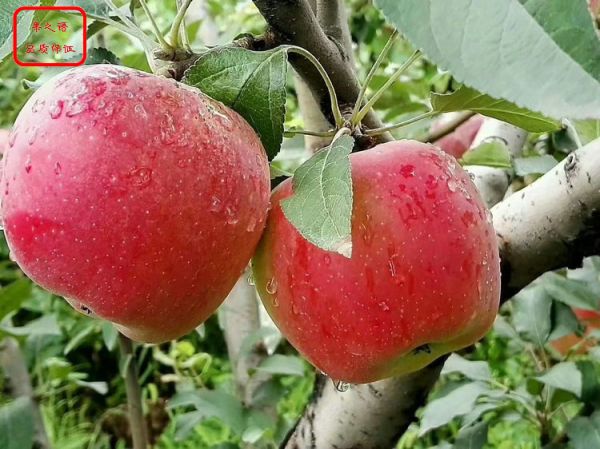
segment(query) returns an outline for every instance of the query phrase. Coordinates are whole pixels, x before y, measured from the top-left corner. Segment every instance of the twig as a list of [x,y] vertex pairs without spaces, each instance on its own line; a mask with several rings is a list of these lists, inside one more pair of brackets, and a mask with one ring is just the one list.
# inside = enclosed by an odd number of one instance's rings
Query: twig
[[438,129],[429,133],[423,140],[424,142],[428,143],[432,143],[450,134],[476,114],[475,112],[470,111],[466,111],[458,115],[446,124]]
[[435,111],[429,111],[419,115],[406,120],[397,124],[391,125],[376,129],[366,130],[365,134],[369,136],[375,136],[401,128],[410,125],[419,121],[433,116],[437,114]]

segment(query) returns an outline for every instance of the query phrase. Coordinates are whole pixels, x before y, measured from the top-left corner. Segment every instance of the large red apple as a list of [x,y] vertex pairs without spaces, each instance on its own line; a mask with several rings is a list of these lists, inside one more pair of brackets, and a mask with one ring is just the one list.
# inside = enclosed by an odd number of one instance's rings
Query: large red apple
[[285,336],[311,363],[334,379],[355,383],[370,382],[416,370],[444,354],[472,344],[484,335],[492,325],[499,305],[500,271],[496,237],[486,209],[467,173],[452,158],[432,146],[412,141],[396,141],[351,155],[354,201],[352,221],[352,258],[322,250],[305,240],[286,218],[280,204],[293,193],[290,180],[280,185],[273,194],[267,227],[253,261],[256,284],[267,310]]
[[5,160],[2,194],[4,225],[12,256],[28,276],[47,290],[65,297],[79,309],[114,322],[127,335],[139,341],[158,342],[176,338],[194,329],[220,305],[251,258],[266,221],[270,189],[268,162],[260,140],[248,124],[236,113],[193,89],[166,79],[115,66],[99,65],[75,69],[49,82],[33,95],[18,117]]
[[[447,153],[457,158],[461,158],[465,152],[469,150],[484,120],[484,117],[480,115],[475,115],[459,126],[451,133],[434,142],[435,145]],[[445,117],[432,125],[432,130],[434,131],[439,129],[445,125]]]

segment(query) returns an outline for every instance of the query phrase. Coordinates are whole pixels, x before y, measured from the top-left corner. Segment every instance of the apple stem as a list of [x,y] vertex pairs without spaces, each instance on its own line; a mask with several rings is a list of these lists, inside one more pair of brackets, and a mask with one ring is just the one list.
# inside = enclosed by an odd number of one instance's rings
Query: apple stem
[[304,57],[316,68],[326,85],[330,96],[332,112],[336,127],[338,129],[343,127],[345,121],[340,109],[335,88],[327,72],[318,59],[304,48],[292,45],[281,46],[288,50],[288,52],[295,53]]
[[394,130],[404,127],[419,121],[433,116],[438,113],[434,111],[430,111],[411,118],[399,123],[392,125],[365,131],[365,134],[369,136],[376,136]]
[[138,368],[134,350],[133,343],[130,339],[119,332],[119,344],[123,363],[126,364],[124,373],[127,398],[130,426],[133,443],[133,449],[148,449],[149,445],[148,440],[148,434],[146,422],[143,413],[141,388],[139,383]]
[[161,31],[158,26],[145,0],[139,0],[139,3],[144,11],[145,14],[149,20],[155,36],[159,43],[163,49],[168,50],[172,50],[172,47],[164,38]]
[[369,84],[370,84],[375,74],[381,65],[396,41],[399,34],[397,30],[394,30],[381,52],[378,56],[375,62],[371,68],[362,86],[358,96],[352,113],[352,117],[356,117],[358,114],[363,104]]
[[409,58],[386,82],[369,100],[352,118],[351,122],[353,126],[357,126],[364,118],[367,115],[374,105],[390,86],[394,84],[400,77],[416,60],[420,58],[421,53],[418,49]]
[[183,3],[179,0],[177,2],[178,7],[178,11],[176,16],[171,27],[169,34],[169,41],[171,46],[176,49],[180,48],[182,43],[186,44],[187,40],[187,34],[185,28],[184,22],[185,16],[188,10],[192,0],[183,0]]

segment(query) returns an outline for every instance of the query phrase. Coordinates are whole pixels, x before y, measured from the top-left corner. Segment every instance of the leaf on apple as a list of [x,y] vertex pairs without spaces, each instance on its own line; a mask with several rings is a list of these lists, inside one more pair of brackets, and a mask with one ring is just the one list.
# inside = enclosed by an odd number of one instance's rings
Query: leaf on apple
[[[457,80],[496,98],[503,98],[518,105],[557,119],[563,118],[584,119],[600,118],[600,45],[600,41],[585,0],[502,0],[376,0],[376,4],[383,12],[387,19],[433,62],[452,73]],[[526,45],[527,41],[536,45]]]
[[221,47],[204,53],[186,73],[183,82],[198,88],[204,93],[232,108],[246,119],[259,135],[271,161],[279,151],[283,139],[285,114],[287,67],[287,49],[281,48],[259,52],[236,47]]
[[349,156],[354,145],[354,139],[349,136],[342,136],[334,141],[331,145],[319,151],[297,169],[293,178],[293,196],[281,202],[281,206],[286,217],[307,240],[320,248],[338,253],[350,259],[352,250],[351,233],[351,221],[353,198],[350,161]]
[[466,86],[461,86],[458,90],[449,94],[431,94],[431,102],[433,110],[441,113],[468,110],[509,123],[531,132],[550,132],[555,131],[561,128],[560,123],[543,115],[518,106],[506,100],[501,99],[497,99]]
[[504,143],[497,141],[486,142],[466,152],[462,157],[460,161],[462,165],[477,165],[501,168],[511,168],[512,166],[510,154],[507,147]]

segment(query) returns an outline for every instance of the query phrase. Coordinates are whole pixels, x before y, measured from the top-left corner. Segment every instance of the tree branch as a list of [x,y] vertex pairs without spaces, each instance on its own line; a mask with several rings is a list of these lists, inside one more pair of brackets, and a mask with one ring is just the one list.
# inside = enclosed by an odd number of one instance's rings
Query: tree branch
[[[275,44],[287,44],[299,46],[309,51],[323,64],[335,87],[342,111],[351,111],[358,96],[360,87],[356,74],[351,53],[344,48],[344,43],[330,38],[322,27],[317,16],[321,10],[321,17],[329,29],[336,28],[343,30],[343,26],[348,26],[339,19],[345,18],[345,14],[338,14],[336,26],[332,24],[333,18],[330,7],[324,7],[324,2],[317,2],[317,15],[313,11],[310,4],[307,0],[253,0],[260,12],[266,20],[274,37]],[[301,58],[291,56],[290,61],[296,70],[306,82],[320,107],[329,121],[333,123],[329,102],[329,96],[325,85],[315,68],[309,63]],[[370,128],[378,128],[384,125],[374,113],[370,113],[365,119],[365,124]],[[343,5],[336,0],[331,1],[340,12]],[[379,141],[386,141],[391,139],[390,135],[378,136]]]

